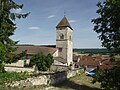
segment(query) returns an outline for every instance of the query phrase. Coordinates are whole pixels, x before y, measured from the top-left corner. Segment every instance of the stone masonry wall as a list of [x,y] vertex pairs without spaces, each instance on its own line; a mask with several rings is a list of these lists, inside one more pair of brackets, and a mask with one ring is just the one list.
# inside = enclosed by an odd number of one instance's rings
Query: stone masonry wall
[[78,70],[74,70],[70,71],[65,71],[54,73],[44,73],[39,75],[35,77],[34,75],[33,77],[26,79],[28,80],[15,81],[11,83],[8,83],[5,85],[13,87],[18,86],[24,86],[39,85],[48,85],[58,83],[65,80],[66,79],[74,76],[80,71]]

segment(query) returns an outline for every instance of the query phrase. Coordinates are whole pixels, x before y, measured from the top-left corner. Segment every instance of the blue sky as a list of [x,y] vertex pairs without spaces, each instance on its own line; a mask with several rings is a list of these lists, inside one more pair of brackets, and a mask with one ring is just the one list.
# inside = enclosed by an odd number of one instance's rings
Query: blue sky
[[56,26],[63,17],[64,15],[64,11],[67,13],[65,14],[70,23],[72,28],[74,29],[73,36],[73,47],[76,48],[101,48],[101,44],[99,39],[96,37],[98,36],[96,32],[93,31],[93,25],[90,20],[99,16],[96,13],[97,8],[96,3],[99,1],[104,1],[102,0],[14,0],[19,4],[24,4],[24,6],[22,10],[21,9],[14,11],[20,13],[30,12],[30,15],[25,19],[21,19],[16,21],[17,27],[18,27],[16,31],[15,30],[15,35],[11,37],[14,40],[19,40],[19,44],[25,44],[44,45],[55,45],[56,43]]

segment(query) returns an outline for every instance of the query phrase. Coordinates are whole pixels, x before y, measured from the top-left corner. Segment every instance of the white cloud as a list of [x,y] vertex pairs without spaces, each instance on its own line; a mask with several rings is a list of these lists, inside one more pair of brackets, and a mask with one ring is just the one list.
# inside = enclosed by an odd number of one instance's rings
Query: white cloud
[[41,28],[34,26],[32,27],[27,28],[31,30],[37,30]]
[[48,18],[54,18],[55,16],[56,15],[52,15],[48,16]]
[[78,21],[75,20],[69,20],[70,23],[74,23]]
[[14,10],[14,12],[19,13],[23,10],[21,9],[18,9]]

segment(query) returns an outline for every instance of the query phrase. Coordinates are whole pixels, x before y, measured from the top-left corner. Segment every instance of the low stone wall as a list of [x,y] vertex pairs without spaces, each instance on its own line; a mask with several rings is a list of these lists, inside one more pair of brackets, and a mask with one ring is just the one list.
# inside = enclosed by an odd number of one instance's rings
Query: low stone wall
[[16,63],[6,64],[5,65],[5,66],[12,67],[23,67],[27,64],[28,66],[30,62],[30,59],[26,59],[22,60],[18,60]]
[[15,63],[7,64],[4,65],[7,66],[15,66],[20,67],[24,67],[24,60],[19,60]]
[[63,71],[67,71],[68,69],[68,67],[67,66],[59,65],[51,65],[50,70],[51,71],[55,72],[60,71],[60,72]]
[[70,71],[65,71],[53,73],[42,73],[36,76],[32,76],[32,77],[27,79],[27,80],[16,81],[11,83],[8,83],[5,85],[14,87],[17,86],[24,86],[39,85],[48,85],[58,83],[65,80],[66,79],[74,76],[80,71],[78,70],[72,70]]
[[24,71],[29,72],[31,72],[29,73],[34,72],[34,68],[30,67],[32,68],[19,67],[6,66],[5,65],[5,70],[8,71],[21,72],[26,72]]

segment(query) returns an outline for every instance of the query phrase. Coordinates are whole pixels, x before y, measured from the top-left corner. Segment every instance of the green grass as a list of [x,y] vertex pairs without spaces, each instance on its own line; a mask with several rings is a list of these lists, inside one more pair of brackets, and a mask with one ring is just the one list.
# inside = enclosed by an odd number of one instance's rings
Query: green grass
[[81,73],[73,77],[66,80],[65,81],[55,85],[57,87],[62,88],[58,90],[100,90],[100,83],[96,82],[98,83],[93,84],[91,83],[93,79],[94,78],[86,76],[84,72],[82,70],[79,72]]
[[0,73],[0,85],[4,85],[5,83],[9,83],[13,81],[17,81],[27,79],[29,76],[30,75],[26,72],[18,72],[20,73],[16,72],[3,72],[5,73]]

